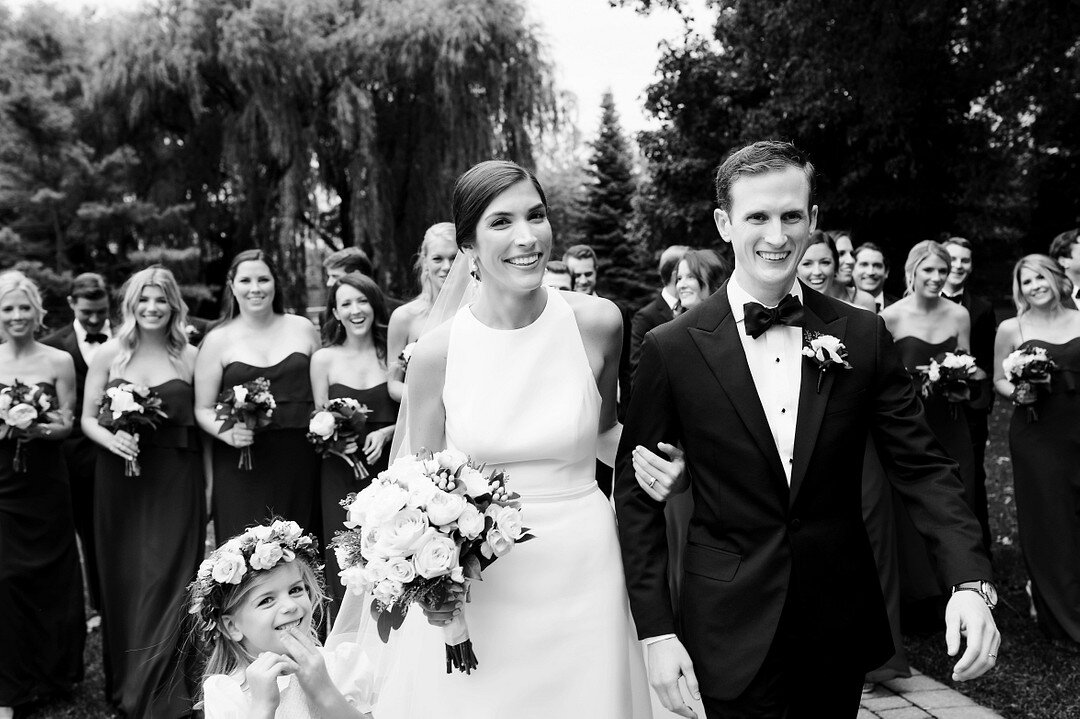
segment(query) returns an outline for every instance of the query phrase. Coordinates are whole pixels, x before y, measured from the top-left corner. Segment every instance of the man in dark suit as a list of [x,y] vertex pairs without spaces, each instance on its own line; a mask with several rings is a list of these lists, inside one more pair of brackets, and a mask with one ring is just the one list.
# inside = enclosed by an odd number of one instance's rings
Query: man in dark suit
[[72,497],[75,526],[83,551],[88,592],[91,609],[96,610],[99,605],[99,587],[93,517],[96,450],[92,441],[83,434],[79,420],[82,412],[84,388],[88,367],[97,351],[110,335],[108,288],[103,277],[94,273],[83,273],[74,278],[67,301],[74,315],[73,323],[42,339],[44,344],[66,351],[73,357],[76,375],[76,401],[74,426],[70,435],[62,444],[69,475]]
[[975,464],[975,512],[981,526],[984,547],[989,554],[992,544],[988,513],[988,500],[986,492],[985,452],[988,439],[988,419],[993,406],[994,392],[992,382],[993,375],[994,347],[997,323],[992,303],[986,298],[968,291],[967,286],[973,267],[973,253],[970,241],[961,237],[951,237],[943,243],[951,258],[950,270],[941,296],[967,308],[971,322],[971,352],[976,359],[976,365],[987,374],[987,378],[981,383],[980,392],[976,400],[964,406],[972,442]]
[[854,250],[855,266],[853,270],[854,282],[857,288],[868,293],[873,297],[877,314],[887,306],[896,302],[897,298],[885,292],[884,287],[890,271],[890,262],[882,248],[872,242],[865,242]]
[[636,369],[639,360],[642,341],[648,331],[672,319],[678,299],[675,288],[678,265],[682,257],[690,248],[684,245],[675,245],[667,248],[660,254],[658,271],[661,282],[661,289],[651,301],[639,309],[633,316],[631,324],[629,362],[631,376]]
[[[954,668],[954,680],[975,678],[994,666],[1000,640],[989,606],[996,602],[977,522],[964,502],[957,468],[931,434],[909,378],[881,318],[810,290],[796,281],[796,269],[817,221],[813,200],[813,167],[789,143],[759,142],[733,153],[717,170],[715,222],[723,239],[732,245],[736,264],[732,279],[700,306],[646,334],[617,460],[616,508],[629,596],[638,632],[647,645],[650,682],[666,707],[690,717],[677,682],[684,676],[691,694],[700,692],[708,717],[856,717],[864,673],[882,663],[893,650],[880,584],[861,514],[862,465],[868,432],[896,473],[894,484],[919,530],[930,539],[940,583],[955,590],[946,610],[948,652],[954,656],[966,636],[966,650]],[[695,507],[686,543],[680,617],[683,634],[677,636],[668,589],[664,509],[647,483],[638,486],[630,457],[636,445],[656,449],[660,441],[683,446]],[[830,355],[803,356],[813,341],[847,357],[845,363],[825,364]]]

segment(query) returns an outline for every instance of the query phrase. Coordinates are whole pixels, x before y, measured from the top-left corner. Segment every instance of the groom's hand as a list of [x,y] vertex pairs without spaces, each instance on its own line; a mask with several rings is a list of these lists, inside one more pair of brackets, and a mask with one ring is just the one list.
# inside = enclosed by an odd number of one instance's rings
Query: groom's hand
[[695,699],[701,698],[698,683],[689,655],[677,637],[672,637],[648,644],[648,670],[650,683],[665,708],[686,719],[696,719],[696,715],[683,698],[678,682],[681,675],[686,678],[687,687]]
[[979,594],[969,591],[957,591],[951,597],[946,608],[946,641],[949,656],[956,656],[960,648],[962,635],[966,641],[966,650],[954,667],[952,677],[953,681],[964,681],[977,678],[995,666],[1001,638],[990,610]]

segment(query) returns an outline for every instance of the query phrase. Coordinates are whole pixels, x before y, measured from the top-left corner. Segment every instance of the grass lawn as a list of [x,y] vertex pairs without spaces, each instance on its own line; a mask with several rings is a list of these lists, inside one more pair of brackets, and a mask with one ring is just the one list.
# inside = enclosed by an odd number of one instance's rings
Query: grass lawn
[[1029,601],[1025,591],[1027,576],[1020,550],[1016,521],[1011,465],[1008,449],[1008,429],[1012,406],[999,400],[992,415],[986,465],[991,528],[995,541],[993,552],[995,580],[1000,596],[996,619],[1003,636],[1000,658],[994,671],[979,680],[967,683],[954,683],[949,679],[954,661],[945,654],[943,635],[905,637],[905,645],[912,665],[1010,719],[1073,719],[1080,716],[1080,645],[1052,643],[1046,639],[1029,616]]

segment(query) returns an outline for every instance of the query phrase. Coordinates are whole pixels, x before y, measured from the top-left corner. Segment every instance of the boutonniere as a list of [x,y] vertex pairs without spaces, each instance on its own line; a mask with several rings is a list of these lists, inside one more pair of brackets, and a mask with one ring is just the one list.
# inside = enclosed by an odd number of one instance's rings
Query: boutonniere
[[835,337],[804,328],[802,353],[814,363],[819,371],[817,386],[817,391],[820,395],[822,381],[827,371],[835,365],[849,370],[853,368],[848,361],[848,350],[842,341]]

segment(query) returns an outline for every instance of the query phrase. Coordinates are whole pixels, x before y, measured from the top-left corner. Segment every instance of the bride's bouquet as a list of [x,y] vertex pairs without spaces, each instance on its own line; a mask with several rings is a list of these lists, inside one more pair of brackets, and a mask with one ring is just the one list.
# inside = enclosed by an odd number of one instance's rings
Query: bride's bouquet
[[1002,364],[1005,378],[1016,386],[1012,400],[1018,406],[1028,406],[1029,421],[1036,421],[1038,417],[1034,405],[1037,400],[1037,386],[1049,387],[1051,374],[1056,365],[1046,349],[1042,347],[1029,346],[1014,351],[1004,359]]
[[[153,430],[168,416],[164,410],[161,397],[147,386],[130,383],[123,383],[106,389],[99,402],[98,425],[115,433],[122,430],[135,436],[140,430]],[[142,475],[137,458],[125,460],[125,476],[129,477]]]
[[[508,490],[506,473],[487,470],[456,449],[434,453],[424,450],[414,456],[402,456],[360,493],[350,494],[342,503],[348,514],[345,524],[351,531],[337,533],[331,544],[338,560],[342,583],[356,594],[372,593],[371,609],[382,641],[387,642],[391,630],[401,627],[410,603],[438,606],[465,592],[469,580],[480,580],[482,571],[498,558],[507,554],[515,544],[533,538],[522,522],[519,498]],[[454,668],[469,674],[478,664],[462,613],[444,628],[448,674]]]
[[921,392],[923,397],[929,397],[933,394],[940,395],[948,402],[955,418],[958,404],[971,400],[971,384],[978,369],[973,356],[961,350],[954,352],[943,352],[932,358],[930,364],[916,367],[922,374]]
[[29,440],[28,430],[34,424],[42,424],[56,421],[59,416],[55,410],[56,400],[39,385],[27,385],[16,379],[13,384],[0,390],[0,439],[15,438],[16,446],[13,461],[13,470],[18,473],[26,473],[28,468],[23,445]]
[[[215,418],[223,421],[218,434],[229,430],[235,425],[240,424],[254,431],[270,424],[277,403],[270,391],[270,381],[262,377],[223,390],[219,396],[215,408]],[[238,468],[244,470],[253,470],[251,445],[240,448]]]
[[357,442],[365,436],[366,421],[371,409],[352,398],[335,398],[329,400],[321,410],[314,411],[310,416],[307,437],[321,456],[337,455],[349,465],[357,479],[366,479],[369,475],[362,462],[353,457],[357,451]]

